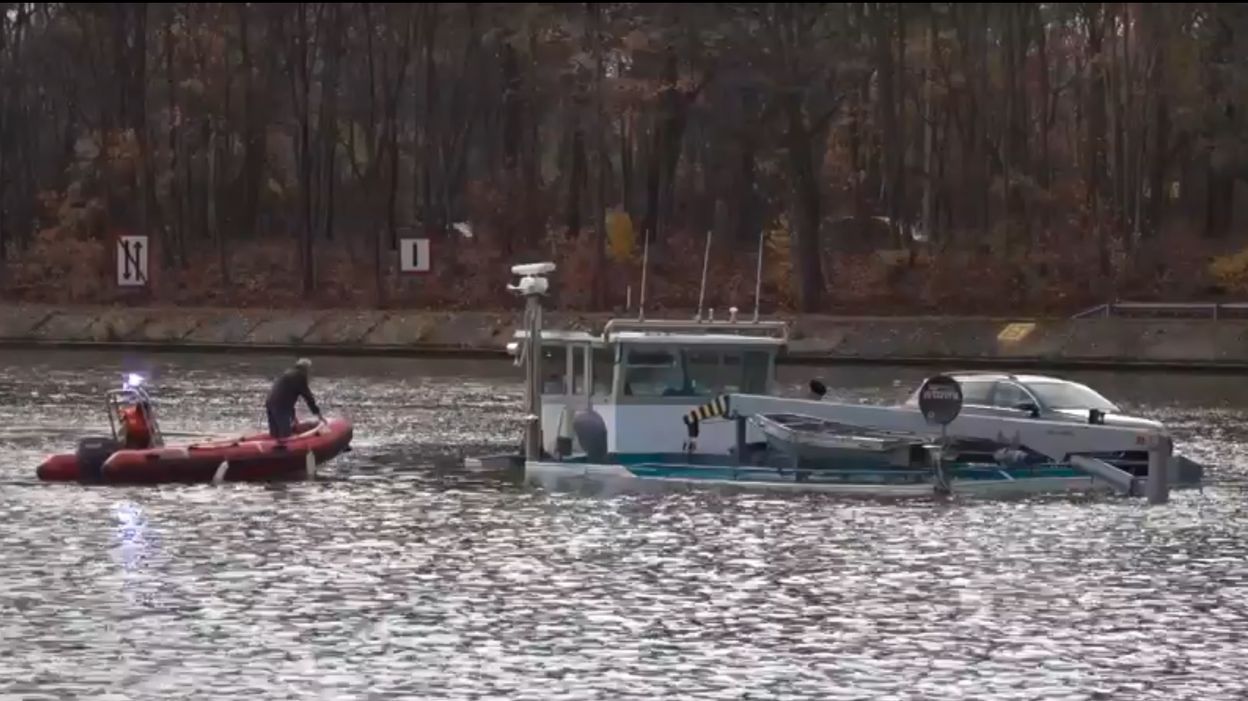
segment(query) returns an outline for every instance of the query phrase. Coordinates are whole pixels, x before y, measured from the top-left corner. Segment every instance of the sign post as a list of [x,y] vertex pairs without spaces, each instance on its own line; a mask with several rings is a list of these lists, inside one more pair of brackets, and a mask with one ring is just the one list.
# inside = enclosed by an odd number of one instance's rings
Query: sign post
[[122,287],[147,287],[149,280],[149,268],[150,248],[147,235],[122,235],[117,238],[116,261],[117,284]]
[[947,444],[947,428],[959,415],[964,400],[959,383],[951,377],[940,375],[926,379],[919,392],[919,409],[929,424],[939,424],[941,428],[941,439],[936,466],[937,489],[940,493],[949,494],[950,488],[943,469],[944,454]]
[[430,247],[430,241],[426,238],[404,238],[399,240],[400,248],[400,255],[399,268],[401,273],[410,274],[418,274],[427,273],[431,270]]

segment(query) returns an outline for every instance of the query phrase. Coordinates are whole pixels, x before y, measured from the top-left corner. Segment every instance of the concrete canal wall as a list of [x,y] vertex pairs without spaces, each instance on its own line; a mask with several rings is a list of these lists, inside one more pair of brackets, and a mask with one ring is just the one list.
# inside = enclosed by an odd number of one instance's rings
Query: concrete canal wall
[[[1248,370],[1248,320],[1150,320],[1111,318],[1064,320],[902,317],[851,318],[811,316],[795,320],[786,362],[912,364],[944,366],[1067,367]],[[270,352],[343,355],[476,356],[502,355],[519,315],[508,312],[446,313],[419,311],[273,310],[12,306],[0,307],[0,347],[126,348],[160,351]],[[546,314],[547,327],[600,328],[607,315]]]

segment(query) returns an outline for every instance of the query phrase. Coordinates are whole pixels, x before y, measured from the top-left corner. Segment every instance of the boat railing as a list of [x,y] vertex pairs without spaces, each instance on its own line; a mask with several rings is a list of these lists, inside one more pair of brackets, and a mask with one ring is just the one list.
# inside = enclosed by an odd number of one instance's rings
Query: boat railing
[[113,389],[106,392],[106,404],[112,438],[117,441],[120,436],[120,413],[121,407],[128,404],[136,407],[138,411],[142,413],[149,430],[153,447],[160,447],[164,446],[164,437],[157,418],[153,401],[148,393],[140,386],[127,386],[120,389]]
[[787,344],[789,337],[789,326],[785,321],[775,320],[744,321],[730,319],[721,321],[711,320],[651,319],[642,320],[636,319],[616,318],[608,321],[604,327],[603,336],[609,338],[612,333],[630,331],[675,334],[717,333],[730,332],[745,335],[759,335],[778,339]]

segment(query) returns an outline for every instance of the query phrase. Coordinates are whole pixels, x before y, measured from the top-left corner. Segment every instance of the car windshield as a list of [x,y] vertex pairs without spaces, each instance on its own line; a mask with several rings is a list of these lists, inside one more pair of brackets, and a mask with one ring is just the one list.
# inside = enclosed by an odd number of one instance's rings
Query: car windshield
[[1082,385],[1071,383],[1045,382],[1032,382],[1027,385],[1049,409],[1076,409],[1080,410],[1093,409],[1109,412],[1118,412],[1118,407],[1096,392]]

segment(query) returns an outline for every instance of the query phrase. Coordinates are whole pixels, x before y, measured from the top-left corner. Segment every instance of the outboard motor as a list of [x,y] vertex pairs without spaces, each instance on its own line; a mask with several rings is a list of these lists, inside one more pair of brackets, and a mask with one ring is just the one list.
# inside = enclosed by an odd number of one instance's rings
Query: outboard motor
[[102,464],[123,446],[119,442],[110,437],[88,437],[79,440],[75,455],[80,468],[80,474],[84,481],[101,481]]
[[573,430],[578,441],[587,455],[590,462],[597,463],[604,463],[607,458],[608,434],[604,419],[594,410],[590,409],[576,414],[573,420]]

